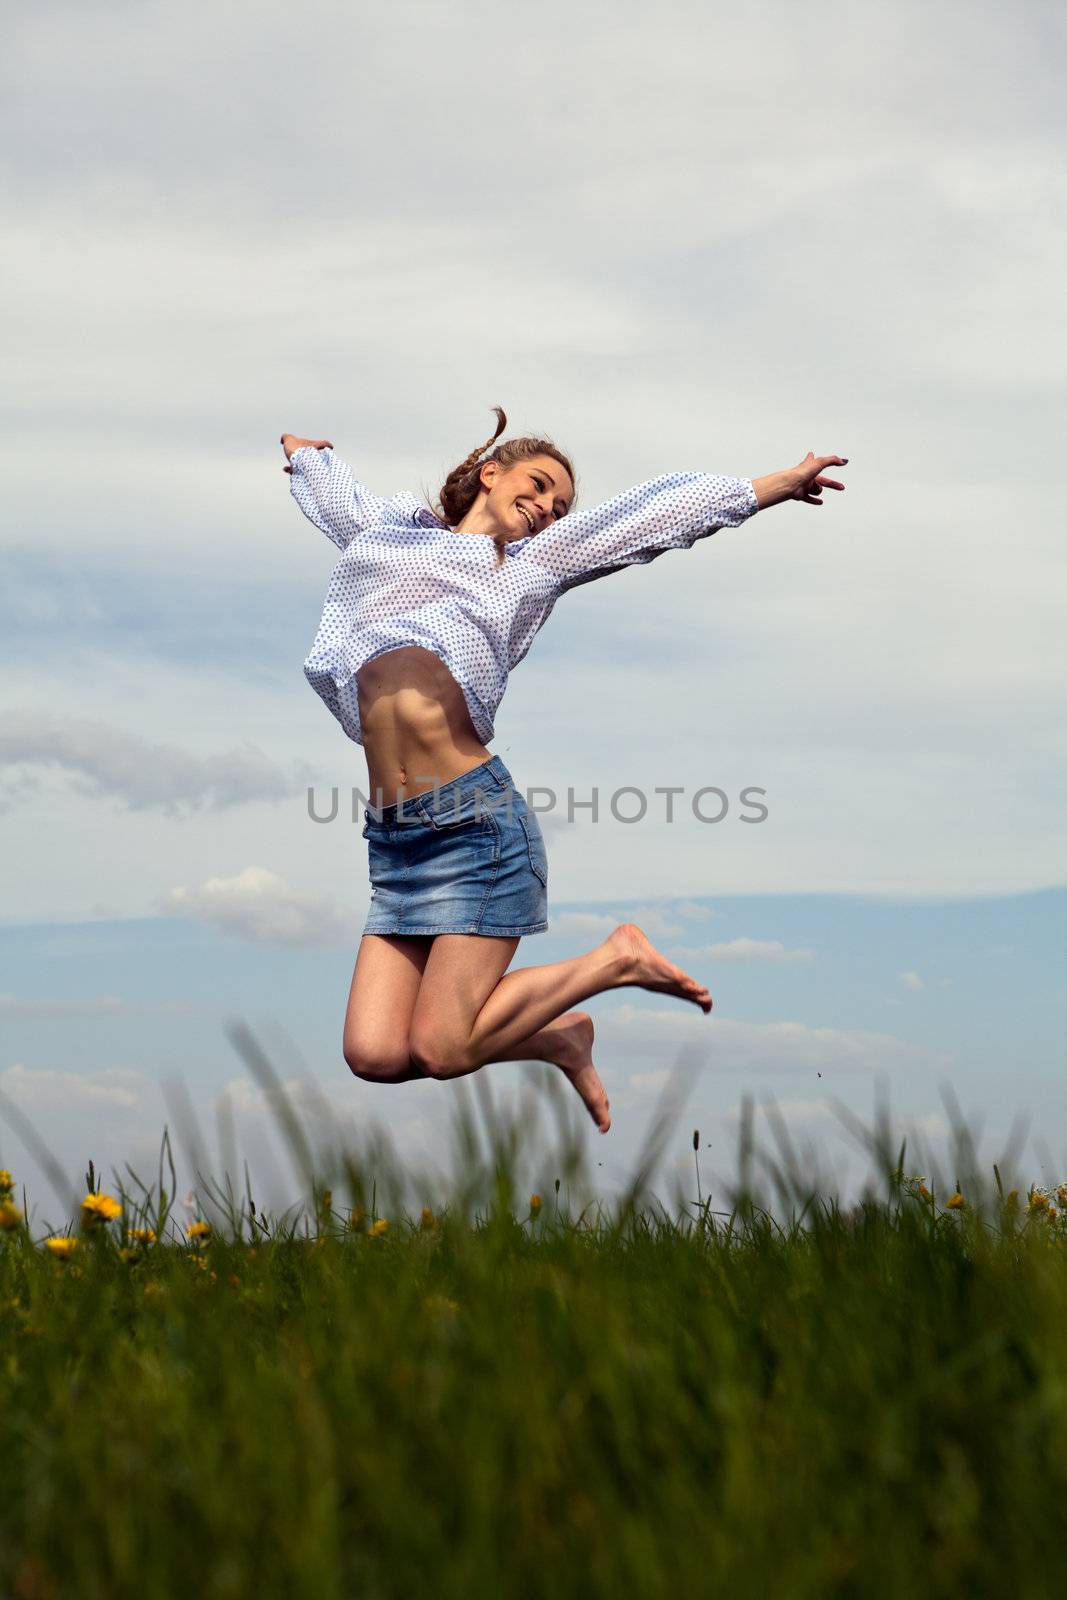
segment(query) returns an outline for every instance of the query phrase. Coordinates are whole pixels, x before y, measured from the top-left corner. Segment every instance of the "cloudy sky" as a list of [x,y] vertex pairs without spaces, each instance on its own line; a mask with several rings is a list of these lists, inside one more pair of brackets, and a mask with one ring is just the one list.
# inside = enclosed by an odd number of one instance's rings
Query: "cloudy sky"
[[[608,1173],[628,1170],[670,1062],[687,1043],[704,1052],[686,1106],[726,1174],[743,1093],[776,1096],[792,1129],[837,1173],[846,1170],[828,1094],[868,1116],[883,1078],[900,1119],[935,1141],[947,1132],[944,1085],[1000,1139],[1016,1111],[1031,1116],[1067,1172],[1058,967],[1065,902],[1059,459],[1063,428],[1063,14],[1053,4],[918,6],[541,5],[522,22],[483,1],[350,5],[41,3],[9,29],[3,58],[7,224],[2,273],[6,385],[0,719],[1,868],[0,1091],[35,1120],[71,1173],[158,1147],[167,1077],[183,1076],[207,1124],[227,1084],[254,1146],[265,1109],[222,1025],[231,1014],[286,1034],[332,1104],[432,1148],[448,1088],[373,1089],[350,1079],[339,1052],[343,1008],[367,898],[364,844],[352,822],[313,823],[306,794],[348,796],[366,768],[301,675],[336,552],[291,502],[278,433],[326,435],[378,493],[432,490],[506,408],[513,431],[547,431],[575,456],[584,506],[668,469],[762,475],[818,451],[849,456],[848,490],[818,509],[795,504],[567,596],[510,684],[493,741],[521,787],[551,787],[562,804],[547,817],[554,929],[519,949],[516,965],[574,955],[628,914],[711,984],[713,1021],[632,992],[593,1002],[617,1126],[588,1152]],[[714,825],[654,803],[639,824],[614,820],[608,801],[621,786],[722,789],[730,810]],[[0,1163],[38,1174],[16,1132],[0,1124]],[[742,821],[744,788],[764,790],[765,822]],[[567,822],[566,792],[602,803]],[[489,1068],[502,1092],[519,1084],[519,1068]]]

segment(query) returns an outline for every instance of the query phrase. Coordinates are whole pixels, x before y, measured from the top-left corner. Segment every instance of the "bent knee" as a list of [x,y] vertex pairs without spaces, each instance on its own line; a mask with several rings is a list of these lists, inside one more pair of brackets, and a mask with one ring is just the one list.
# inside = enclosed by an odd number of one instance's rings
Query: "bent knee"
[[424,1076],[434,1079],[445,1079],[453,1077],[471,1069],[474,1064],[467,1049],[430,1036],[415,1035],[412,1039],[410,1051],[410,1061]]
[[344,1058],[354,1076],[364,1080],[375,1082],[391,1082],[410,1072],[412,1064],[410,1056],[397,1050],[368,1045],[360,1041],[350,1041],[346,1039],[343,1045]]

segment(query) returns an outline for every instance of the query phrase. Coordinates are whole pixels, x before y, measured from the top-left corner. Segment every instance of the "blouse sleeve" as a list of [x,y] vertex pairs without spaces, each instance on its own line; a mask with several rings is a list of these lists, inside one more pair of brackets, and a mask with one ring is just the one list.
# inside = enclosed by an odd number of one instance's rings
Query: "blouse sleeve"
[[361,531],[379,519],[386,502],[355,479],[351,468],[330,449],[319,450],[312,446],[301,446],[290,458],[292,495],[306,516],[342,549]]
[[631,564],[646,564],[670,549],[690,548],[695,541],[723,527],[739,525],[759,509],[751,479],[703,473],[675,473],[649,480],[590,510],[569,514],[528,540],[526,553],[553,573],[561,591],[598,579]]

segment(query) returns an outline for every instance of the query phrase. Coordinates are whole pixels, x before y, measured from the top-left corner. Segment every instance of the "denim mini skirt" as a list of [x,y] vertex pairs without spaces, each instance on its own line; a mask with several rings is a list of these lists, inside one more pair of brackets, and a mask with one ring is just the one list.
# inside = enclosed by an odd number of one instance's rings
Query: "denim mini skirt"
[[363,934],[404,936],[462,934],[515,937],[546,931],[548,866],[545,845],[537,819],[515,787],[507,767],[497,755],[450,782],[387,807],[366,810],[363,836],[368,842],[371,905]]

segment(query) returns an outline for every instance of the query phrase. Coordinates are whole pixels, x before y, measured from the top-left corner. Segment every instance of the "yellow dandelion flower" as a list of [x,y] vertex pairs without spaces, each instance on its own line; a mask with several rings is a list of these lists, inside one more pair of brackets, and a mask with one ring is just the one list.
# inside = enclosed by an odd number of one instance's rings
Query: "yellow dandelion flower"
[[1067,1185],[1061,1185],[1056,1190],[1057,1199],[1061,1206],[1067,1206]]
[[75,1249],[78,1242],[76,1237],[67,1235],[49,1238],[45,1242],[46,1247],[54,1257],[63,1260],[68,1259]]
[[388,1232],[389,1226],[389,1222],[385,1219],[378,1219],[372,1225],[370,1229],[370,1237],[379,1237],[383,1236]]
[[536,1218],[542,1207],[542,1197],[538,1194],[531,1194],[529,1203],[531,1216]]
[[930,1190],[926,1186],[925,1184],[920,1184],[918,1192],[920,1197],[924,1200],[929,1200],[932,1198]]
[[134,1248],[130,1247],[122,1247],[119,1252],[122,1259],[131,1263],[138,1262],[141,1258],[141,1252]]
[[101,1193],[89,1193],[81,1204],[83,1226],[94,1226],[98,1223],[114,1219],[122,1214],[122,1204],[111,1196]]
[[134,1227],[129,1230],[131,1238],[141,1243],[152,1243],[156,1241],[156,1233],[154,1229],[143,1227]]
[[947,1209],[962,1209],[966,1207],[966,1202],[962,1194],[958,1190],[946,1200],[945,1205]]
[[12,1193],[14,1186],[14,1181],[10,1172],[6,1169],[0,1169],[0,1198],[6,1198]]
[[22,1212],[6,1198],[0,1198],[0,1230],[9,1231],[15,1231],[22,1225],[23,1219]]
[[363,1231],[366,1226],[366,1216],[365,1211],[361,1208],[357,1207],[351,1213],[348,1219],[348,1227],[354,1231]]
[[1040,1211],[1047,1210],[1049,1202],[1047,1196],[1039,1191],[1034,1191],[1031,1195],[1029,1201],[1029,1209],[1032,1211]]
[[421,1228],[424,1230],[432,1230],[437,1224],[437,1220],[431,1208],[423,1206],[421,1214]]
[[1047,1212],[1047,1215],[1050,1221],[1055,1220],[1058,1215],[1057,1207],[1049,1205]]
[[188,1237],[195,1240],[207,1238],[211,1233],[211,1225],[204,1221],[194,1221],[189,1226],[187,1230]]

